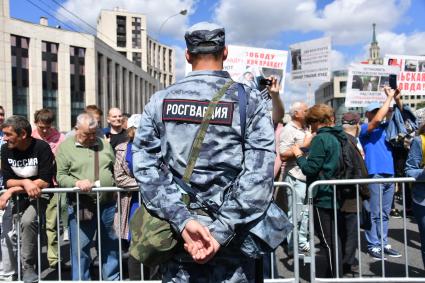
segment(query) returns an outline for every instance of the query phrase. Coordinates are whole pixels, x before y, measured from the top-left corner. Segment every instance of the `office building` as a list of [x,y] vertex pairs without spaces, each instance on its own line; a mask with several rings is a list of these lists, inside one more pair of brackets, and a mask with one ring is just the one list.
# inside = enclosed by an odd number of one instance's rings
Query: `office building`
[[32,120],[32,116],[35,111],[44,107],[50,108],[57,113],[57,127],[62,131],[69,131],[74,124],[76,116],[83,110],[86,105],[95,104],[101,108],[105,115],[110,107],[118,107],[127,113],[140,113],[152,94],[161,87],[160,83],[148,73],[134,64],[98,37],[88,34],[70,31],[48,25],[48,20],[42,17],[39,24],[32,23],[9,17],[9,0],[0,0],[0,103],[5,109],[7,116],[14,114],[22,115]]
[[158,42],[147,34],[147,20],[144,14],[129,12],[119,8],[112,10],[102,10],[97,20],[97,36],[102,40],[112,47],[129,60],[132,61],[155,79],[160,80],[161,86],[166,87],[175,82],[175,58],[174,49]]

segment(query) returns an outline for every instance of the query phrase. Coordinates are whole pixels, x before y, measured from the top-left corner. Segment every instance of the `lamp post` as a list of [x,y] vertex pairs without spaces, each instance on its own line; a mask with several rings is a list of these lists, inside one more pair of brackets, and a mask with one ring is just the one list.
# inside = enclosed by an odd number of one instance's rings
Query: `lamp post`
[[174,17],[178,15],[183,15],[183,16],[187,14],[187,9],[183,9],[185,10],[181,10],[180,12],[170,16],[163,21],[158,31],[158,41],[161,34],[162,29],[166,22],[173,17]]

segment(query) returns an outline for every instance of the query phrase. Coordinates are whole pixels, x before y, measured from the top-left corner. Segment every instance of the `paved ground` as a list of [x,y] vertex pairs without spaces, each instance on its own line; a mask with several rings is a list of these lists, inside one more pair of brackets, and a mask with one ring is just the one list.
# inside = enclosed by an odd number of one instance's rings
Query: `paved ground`
[[[385,262],[385,273],[386,277],[405,277],[405,265],[406,255],[404,249],[404,245],[405,241],[403,233],[403,219],[390,218],[389,242],[393,247],[404,255],[400,258],[389,258]],[[425,283],[425,273],[420,250],[420,242],[418,228],[414,218],[408,218],[406,222],[407,228],[407,248],[408,272],[410,277],[424,277]],[[363,231],[361,231],[361,241],[362,275],[365,277],[382,277],[382,270],[381,261],[373,260],[367,253],[366,242]],[[278,272],[281,277],[288,278],[293,276],[293,259],[289,259],[281,247],[277,250],[278,264]],[[310,272],[309,264],[305,264],[300,258],[300,282],[309,282]],[[359,274],[350,274],[345,277],[358,277]],[[315,270],[320,269],[320,260],[318,260],[318,265]],[[321,248],[317,243],[316,248]]]

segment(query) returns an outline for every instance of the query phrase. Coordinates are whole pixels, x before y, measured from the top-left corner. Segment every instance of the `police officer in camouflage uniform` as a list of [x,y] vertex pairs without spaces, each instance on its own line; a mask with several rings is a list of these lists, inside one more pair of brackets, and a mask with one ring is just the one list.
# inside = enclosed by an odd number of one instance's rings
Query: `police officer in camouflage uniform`
[[[232,85],[220,100],[206,133],[189,185],[198,191],[202,198],[221,206],[219,216],[214,220],[200,211],[195,203],[187,205],[181,200],[184,193],[172,179],[172,173],[181,176],[185,171],[193,142],[199,129],[206,106],[216,93],[231,79],[228,73],[222,70],[227,54],[224,28],[214,24],[202,22],[194,25],[186,32],[185,37],[187,46],[186,59],[192,66],[193,71],[180,81],[169,87],[156,93],[145,107],[133,145],[133,164],[134,174],[139,184],[144,203],[151,213],[168,221],[176,232],[181,235],[185,250],[181,249],[172,259],[161,266],[164,282],[253,282],[255,274],[254,259],[242,251],[240,235],[235,232],[261,217],[271,201],[273,186],[273,168],[275,156],[274,132],[267,100],[263,99],[258,91],[245,86],[247,100],[245,142],[242,147],[241,126],[237,85]],[[278,92],[278,83],[273,77],[269,92]],[[170,170],[162,170],[163,164],[167,165]]]

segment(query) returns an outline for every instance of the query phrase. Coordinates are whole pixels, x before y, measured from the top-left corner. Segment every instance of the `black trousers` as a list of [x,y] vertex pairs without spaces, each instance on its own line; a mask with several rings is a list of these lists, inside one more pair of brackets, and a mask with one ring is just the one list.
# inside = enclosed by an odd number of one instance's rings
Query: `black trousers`
[[[321,208],[314,206],[314,218],[315,232],[319,239],[321,247],[319,252],[316,255],[316,277],[321,278],[336,278],[336,268],[337,260],[335,259],[338,257],[339,276],[342,277],[342,252],[341,239],[335,232],[334,210],[332,209]],[[336,239],[338,242],[338,253],[336,257],[335,250],[336,252],[335,243]],[[337,212],[339,214],[338,209]]]
[[358,241],[357,237],[358,233],[357,226],[357,213],[341,212],[340,222],[341,224],[338,232],[341,236],[342,241],[342,245],[343,259],[341,263],[351,265],[358,264],[358,260],[356,258],[356,251],[358,247]]

